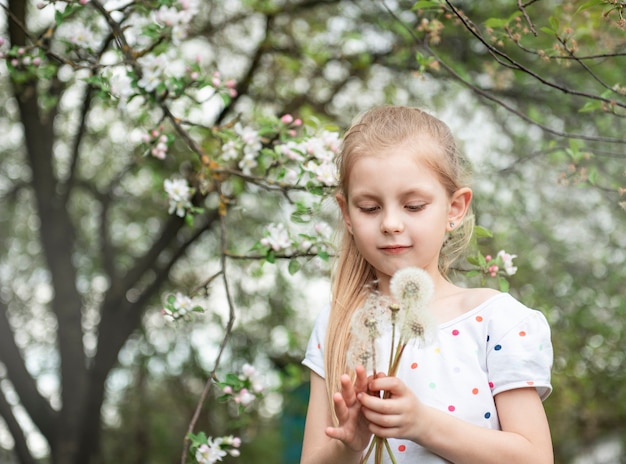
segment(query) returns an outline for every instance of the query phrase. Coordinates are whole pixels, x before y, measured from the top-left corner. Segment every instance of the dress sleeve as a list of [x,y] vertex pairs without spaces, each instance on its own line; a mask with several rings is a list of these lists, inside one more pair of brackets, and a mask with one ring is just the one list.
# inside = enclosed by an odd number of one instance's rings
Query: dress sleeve
[[551,371],[553,360],[553,353],[548,322],[543,314],[535,310],[530,310],[526,308],[529,312],[510,327],[500,336],[496,335],[488,341],[487,364],[493,396],[501,392],[518,388],[535,387],[542,400],[546,399],[552,391],[551,378]]
[[304,360],[303,359],[302,364],[308,367],[314,372],[324,378],[325,378],[324,364],[324,345],[330,311],[330,307],[328,305],[318,316],[313,328],[312,334],[309,339]]

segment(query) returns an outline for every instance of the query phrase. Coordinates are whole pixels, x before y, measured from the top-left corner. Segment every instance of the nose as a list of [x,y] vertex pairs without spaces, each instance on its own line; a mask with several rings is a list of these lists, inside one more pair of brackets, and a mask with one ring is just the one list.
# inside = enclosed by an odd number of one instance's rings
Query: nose
[[381,227],[381,231],[385,234],[394,234],[401,233],[404,229],[404,224],[399,214],[395,212],[391,211],[387,211],[382,215]]

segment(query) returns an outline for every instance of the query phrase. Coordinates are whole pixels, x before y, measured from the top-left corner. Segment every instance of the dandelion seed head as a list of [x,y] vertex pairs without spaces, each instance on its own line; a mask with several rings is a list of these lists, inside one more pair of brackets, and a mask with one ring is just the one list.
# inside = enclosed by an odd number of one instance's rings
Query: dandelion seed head
[[371,366],[372,368],[374,354],[371,348],[371,343],[365,339],[360,340],[353,338],[351,341],[347,354],[347,364],[348,368],[353,369],[360,365],[364,366],[367,371]]
[[430,345],[436,336],[436,322],[428,307],[430,301],[434,292],[434,285],[432,279],[426,271],[413,267],[409,267],[396,272],[390,281],[390,291],[399,304],[401,310],[399,314],[401,319],[398,323],[400,327],[400,338],[405,342],[412,341],[422,346]]
[[396,272],[393,276],[390,282],[390,290],[392,295],[399,301],[402,306],[410,305],[413,306],[426,303],[431,299],[434,291],[434,284],[429,274],[425,271],[416,267],[407,267]]
[[351,333],[353,338],[371,340],[378,338],[390,321],[389,313],[386,309],[388,302],[386,298],[377,293],[372,293],[361,307],[356,310],[352,318],[351,325]]

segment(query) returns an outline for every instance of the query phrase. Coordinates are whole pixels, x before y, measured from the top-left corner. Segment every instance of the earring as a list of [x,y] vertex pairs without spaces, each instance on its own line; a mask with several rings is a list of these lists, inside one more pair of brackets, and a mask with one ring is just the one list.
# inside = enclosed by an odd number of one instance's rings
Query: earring
[[454,222],[450,222],[450,227],[451,229],[455,227],[455,223]]

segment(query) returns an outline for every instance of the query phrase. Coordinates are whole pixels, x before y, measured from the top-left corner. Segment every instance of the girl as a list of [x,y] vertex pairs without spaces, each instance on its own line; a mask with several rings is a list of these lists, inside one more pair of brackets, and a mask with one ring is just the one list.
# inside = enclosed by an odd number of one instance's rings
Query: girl
[[[318,317],[303,363],[311,368],[311,390],[302,451],[302,464],[359,463],[374,434],[388,439],[397,463],[553,463],[551,437],[542,402],[551,391],[550,376],[552,357],[549,326],[541,314],[522,305],[510,295],[486,288],[472,289],[458,287],[445,278],[449,267],[463,252],[471,236],[473,221],[470,205],[473,194],[465,180],[468,164],[458,153],[450,130],[443,122],[417,108],[383,107],[366,112],[346,133],[338,163],[340,185],[336,197],[345,225],[333,279],[331,306]],[[349,347],[351,317],[370,294],[373,284],[382,295],[389,295],[389,281],[396,271],[408,267],[418,267],[428,272],[435,284],[430,309],[438,322],[437,341],[428,347],[407,346],[397,376],[368,376],[361,365],[349,373],[346,356]],[[385,391],[390,398],[380,398],[380,391]]]

